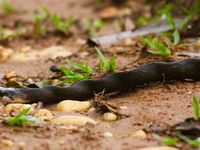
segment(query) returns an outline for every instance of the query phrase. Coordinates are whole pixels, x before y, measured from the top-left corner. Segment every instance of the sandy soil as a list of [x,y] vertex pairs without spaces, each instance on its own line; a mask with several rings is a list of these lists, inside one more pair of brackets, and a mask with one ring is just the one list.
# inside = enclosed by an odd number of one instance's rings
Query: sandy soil
[[[74,150],[131,150],[146,147],[163,145],[161,141],[153,139],[154,133],[149,133],[146,138],[139,139],[131,137],[131,134],[138,130],[146,128],[147,129],[152,126],[166,126],[175,124],[184,120],[185,118],[193,116],[192,101],[192,97],[195,95],[200,97],[200,82],[174,82],[168,84],[170,90],[160,83],[125,93],[120,94],[112,98],[107,99],[109,103],[119,107],[126,106],[125,112],[131,116],[112,122],[103,121],[102,116],[94,112],[81,113],[101,122],[95,126],[87,125],[70,131],[64,126],[44,125],[46,126],[16,127],[0,124],[0,140],[8,139],[14,142],[13,146],[6,147],[2,147],[2,149],[11,149],[16,150],[20,149],[33,150],[44,150],[48,149],[53,150],[57,149]],[[44,5],[49,8],[50,12],[58,13],[65,16],[72,15],[83,18],[94,18],[100,15],[99,11],[96,11],[94,5],[91,0],[84,0],[78,1],[70,0],[63,1],[59,0],[16,0],[11,3],[16,7],[26,11],[24,13],[20,13],[16,15],[10,15],[8,18],[4,17],[0,17],[1,22],[7,25],[13,18],[29,22],[33,16],[33,12],[39,9],[39,5]],[[69,38],[65,38],[55,37],[51,35],[49,37],[35,40],[36,39],[28,39],[20,38],[2,45],[5,47],[14,49],[14,52],[17,52],[25,46],[29,46],[40,51],[45,48],[55,45],[61,45],[65,47],[68,52],[76,53],[68,58],[82,62],[86,61],[92,66],[97,66],[98,62],[96,59],[97,55],[89,49],[84,49],[82,43],[78,42],[74,42],[74,40],[81,39],[85,40],[84,36],[76,34]],[[21,62],[10,60],[0,64],[0,70],[1,81],[4,74],[15,71],[17,75],[25,77],[36,76],[42,71],[46,77],[50,74],[49,69],[50,65],[61,65],[65,60],[52,61],[45,58],[41,58],[36,60]],[[116,47],[110,47],[103,50],[106,52],[106,56],[111,56],[114,50],[117,56],[118,66],[118,70],[120,70],[129,64],[136,56],[138,49],[133,39],[130,48],[125,47],[127,51],[122,53],[115,51]],[[133,69],[147,62],[152,61],[159,60],[160,58],[149,55],[145,55],[136,63],[132,64],[127,68],[128,70]],[[112,33],[116,32],[116,29],[108,30],[114,27],[111,24],[106,30],[99,34]],[[135,2],[137,7],[133,11],[140,13],[143,3],[141,2]],[[50,106],[43,106],[52,110],[54,114],[59,115],[59,113],[55,111],[55,105]],[[105,137],[104,132],[111,132],[114,137]],[[123,45],[119,45],[118,48],[123,49]],[[61,113],[65,114],[69,113]]]

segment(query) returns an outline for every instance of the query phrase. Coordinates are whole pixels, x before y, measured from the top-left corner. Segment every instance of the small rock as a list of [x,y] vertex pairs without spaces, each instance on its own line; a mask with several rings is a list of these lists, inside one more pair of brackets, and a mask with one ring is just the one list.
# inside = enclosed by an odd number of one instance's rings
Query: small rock
[[90,113],[95,111],[95,109],[96,108],[92,107],[87,111]]
[[13,141],[6,139],[2,140],[1,142],[5,147],[9,147],[13,145],[14,144]]
[[57,111],[66,112],[81,112],[86,111],[91,107],[91,103],[87,101],[83,102],[70,100],[64,100],[57,104],[56,109]]
[[105,121],[116,121],[117,119],[117,115],[113,113],[107,112],[108,113],[104,113],[103,117]]
[[122,110],[126,110],[129,109],[125,106],[121,106],[120,109]]
[[156,146],[154,147],[141,148],[137,150],[179,150],[177,148],[165,146]]
[[97,122],[90,118],[85,116],[78,116],[70,115],[66,115],[64,116],[60,116],[55,118],[51,120],[51,123],[56,124],[67,124],[82,125],[86,125],[84,124],[89,123],[95,125],[97,124]]
[[131,134],[131,137],[136,138],[144,138],[148,135],[142,130],[137,130],[139,131],[135,131],[135,132]]
[[65,144],[65,140],[60,140],[59,143],[61,145]]
[[36,117],[44,121],[48,121],[53,119],[53,114],[51,113],[52,112],[46,109],[41,109],[37,111],[34,115]]
[[110,132],[106,132],[102,135],[105,137],[113,137],[113,134]]
[[26,143],[24,142],[19,142],[19,146],[21,149],[25,148]]

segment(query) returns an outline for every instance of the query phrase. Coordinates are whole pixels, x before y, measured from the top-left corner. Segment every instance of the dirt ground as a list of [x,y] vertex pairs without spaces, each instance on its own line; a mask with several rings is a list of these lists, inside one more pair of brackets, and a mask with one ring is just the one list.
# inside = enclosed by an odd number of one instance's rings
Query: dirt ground
[[[98,125],[87,125],[83,127],[78,127],[73,130],[69,130],[65,125],[51,125],[23,127],[16,127],[0,124],[0,140],[8,139],[13,141],[13,146],[3,147],[0,149],[18,150],[22,149],[27,150],[54,150],[58,149],[73,150],[124,150],[137,149],[147,147],[164,145],[161,141],[157,140],[154,133],[148,133],[146,138],[134,138],[130,135],[139,129],[147,129],[153,126],[159,127],[173,125],[184,120],[186,117],[193,117],[192,98],[194,95],[200,98],[200,82],[176,82],[168,83],[169,89],[164,84],[160,83],[131,91],[106,99],[108,103],[118,107],[125,107],[124,112],[130,116],[113,122],[107,122],[103,120],[102,115],[94,112],[86,112],[81,114],[88,116],[100,122]],[[97,56],[93,49],[87,48],[83,43],[86,41],[87,37],[76,29],[71,37],[64,37],[49,35],[43,38],[36,39],[26,38],[19,38],[2,44],[3,47],[12,49],[15,56],[10,58],[0,64],[0,71],[1,85],[5,87],[3,77],[6,74],[14,71],[16,74],[25,78],[38,76],[42,72],[42,79],[45,79],[52,74],[49,70],[50,65],[60,65],[65,64],[65,60],[69,59],[80,62],[88,62],[89,66],[97,67],[98,63]],[[82,1],[67,0],[63,1],[59,0],[12,0],[12,5],[24,13],[12,14],[8,16],[0,15],[0,23],[12,29],[14,20],[19,20],[29,25],[33,17],[33,13],[37,10],[39,10],[41,5],[46,6],[50,12],[66,16],[72,15],[82,19],[95,18],[101,16],[102,7],[96,6],[92,0],[80,0]],[[161,60],[163,58],[146,54],[142,55],[137,62],[132,63],[137,57],[141,50],[137,43],[137,39],[133,39],[122,42],[122,44],[115,45],[102,49],[107,57],[112,56],[113,52],[117,57],[118,71],[134,69],[142,64],[152,61]],[[61,57],[54,59],[49,59],[50,56],[44,54],[40,55],[43,50],[53,46],[62,46],[67,53],[66,57]],[[150,8],[141,1],[133,1],[132,7],[126,8],[133,11],[130,13],[135,13],[139,15],[148,12]],[[103,35],[117,32],[118,31],[111,19],[108,24],[98,35]],[[23,60],[26,55],[22,57],[19,53],[24,49],[30,49],[38,54],[33,58],[34,53],[26,58],[29,60]],[[60,113],[55,111],[55,105],[42,106],[51,110],[55,115],[72,114],[70,113]],[[192,47],[188,50],[198,52],[200,48],[193,49]],[[112,133],[111,137],[104,136],[106,132]],[[132,18],[136,17],[138,15],[133,15]],[[118,6],[113,6],[120,10]],[[80,113],[71,113],[79,115]],[[111,7],[108,3],[107,7]],[[183,149],[191,149],[187,147]],[[179,59],[184,59],[184,56]]]

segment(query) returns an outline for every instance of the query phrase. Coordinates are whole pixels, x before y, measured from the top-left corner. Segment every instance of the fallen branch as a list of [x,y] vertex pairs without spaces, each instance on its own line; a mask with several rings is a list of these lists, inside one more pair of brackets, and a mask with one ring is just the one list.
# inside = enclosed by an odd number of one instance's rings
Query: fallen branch
[[[102,36],[101,37],[97,37],[90,39],[87,40],[87,44],[91,47],[96,46],[100,46],[104,47],[109,46],[120,41],[125,39],[132,38],[140,36],[144,36],[150,34],[158,34],[162,32],[165,32],[173,29],[172,28],[167,22],[162,22],[164,23],[154,24],[152,26],[152,24],[146,27],[143,27],[133,31],[126,31],[114,34]],[[181,25],[181,20],[176,20],[176,26],[178,29]]]

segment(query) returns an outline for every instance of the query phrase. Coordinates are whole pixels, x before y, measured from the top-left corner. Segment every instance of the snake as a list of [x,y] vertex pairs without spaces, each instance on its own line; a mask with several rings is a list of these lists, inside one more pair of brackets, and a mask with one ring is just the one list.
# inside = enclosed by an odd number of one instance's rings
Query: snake
[[184,81],[191,80],[196,81],[200,80],[200,59],[188,59],[170,62],[165,62],[161,61],[151,62],[143,65],[133,70],[128,71],[111,73],[106,76],[99,79],[91,79],[83,80],[71,85],[66,87],[52,86],[48,86],[40,88],[10,88],[0,87],[0,98],[5,96],[11,99],[21,98],[22,99],[29,103],[36,102],[51,103],[55,103],[59,102],[63,100],[77,100],[82,101],[90,99],[94,97],[95,93],[99,93],[104,91],[105,95],[107,93],[122,91],[126,91],[150,84],[165,80],[166,81]]

